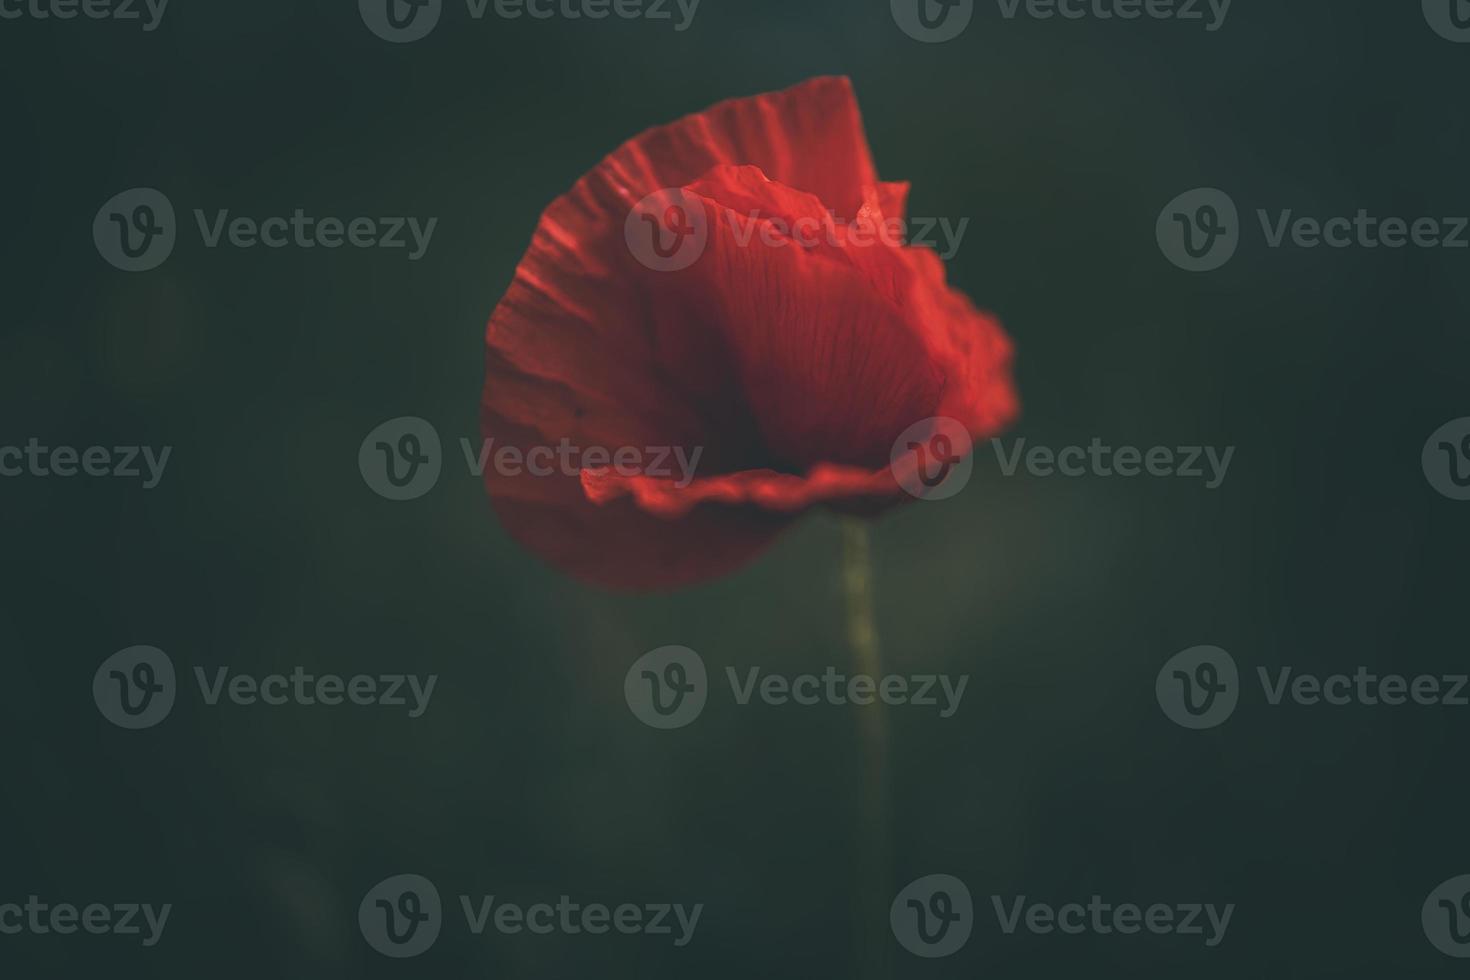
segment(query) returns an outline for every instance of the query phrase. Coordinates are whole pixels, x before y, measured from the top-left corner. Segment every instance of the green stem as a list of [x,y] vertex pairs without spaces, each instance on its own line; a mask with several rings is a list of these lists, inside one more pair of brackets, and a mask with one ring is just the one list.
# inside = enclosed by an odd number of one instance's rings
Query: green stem
[[[857,708],[862,777],[857,839],[858,888],[856,893],[858,977],[864,980],[888,980],[891,947],[888,911],[891,900],[891,851],[888,720],[882,699],[875,699],[873,704]],[[847,638],[853,654],[855,673],[872,677],[875,683],[881,679],[881,652],[876,622],[870,535],[866,522],[848,518],[843,525],[843,560],[842,577],[846,606]]]

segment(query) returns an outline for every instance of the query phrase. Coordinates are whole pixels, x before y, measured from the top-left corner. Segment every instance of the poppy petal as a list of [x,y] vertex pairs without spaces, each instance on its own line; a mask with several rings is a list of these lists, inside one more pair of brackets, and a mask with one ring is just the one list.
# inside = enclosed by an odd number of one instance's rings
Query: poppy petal
[[895,437],[916,421],[933,415],[944,388],[944,378],[934,364],[923,339],[907,326],[903,312],[877,292],[861,269],[825,254],[838,249],[762,244],[762,220],[726,208],[711,200],[707,247],[698,263],[678,274],[691,298],[691,320],[722,332],[748,406],[763,442],[780,468],[799,473],[822,461],[874,468],[886,464]]
[[581,481],[589,499],[600,504],[629,495],[643,511],[669,518],[682,518],[699,504],[714,503],[729,506],[751,505],[778,512],[795,513],[825,502],[855,498],[887,499],[896,497],[902,490],[890,469],[869,470],[833,464],[818,464],[805,477],[768,470],[752,470],[697,479],[683,487],[675,480],[638,475],[624,477],[610,468],[583,471]]

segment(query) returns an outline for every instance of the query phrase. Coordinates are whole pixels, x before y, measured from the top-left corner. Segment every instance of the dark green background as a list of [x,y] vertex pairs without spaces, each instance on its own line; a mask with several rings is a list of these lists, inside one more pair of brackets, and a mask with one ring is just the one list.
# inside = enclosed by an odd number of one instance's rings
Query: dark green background
[[[352,2],[173,3],[157,33],[120,23],[0,21],[5,219],[0,225],[0,444],[173,444],[163,486],[60,479],[0,481],[4,556],[0,900],[173,902],[164,942],[150,951],[116,937],[0,937],[0,975],[20,977],[798,977],[853,976],[855,711],[735,706],[719,696],[691,728],[661,733],[638,724],[622,701],[623,672],[646,649],[684,643],[709,663],[795,673],[844,663],[836,522],[816,516],[741,574],[672,596],[616,597],[576,585],[512,545],[454,451],[436,491],[410,504],[373,495],[356,471],[358,442],[384,419],[422,414],[451,442],[475,434],[483,326],[546,204],[628,135],[715,102],[834,72],[852,75],[882,176],[914,181],[911,213],[974,219],[950,275],[1015,337],[1025,417],[1012,433],[1034,442],[1238,446],[1225,487],[1207,493],[1195,481],[1002,478],[987,448],[963,496],[892,513],[875,530],[880,624],[893,670],[971,675],[960,714],[894,711],[896,883],[939,871],[967,881],[981,908],[970,945],[946,961],[897,957],[898,976],[1458,976],[1421,934],[1418,907],[1433,886],[1470,868],[1462,782],[1469,708],[1265,707],[1253,682],[1229,723],[1198,734],[1167,722],[1153,698],[1156,670],[1185,646],[1220,644],[1253,679],[1255,666],[1438,673],[1464,670],[1467,510],[1429,488],[1418,455],[1432,430],[1469,412],[1466,252],[1265,249],[1255,228],[1228,267],[1206,276],[1177,271],[1154,245],[1154,218],[1173,196],[1201,184],[1225,188],[1242,208],[1411,217],[1470,214],[1463,93],[1470,52],[1431,33],[1416,3],[1237,0],[1221,32],[1182,22],[1004,21],[988,2],[958,41],[929,47],[899,33],[883,0],[705,0],[689,32],[652,22],[470,21],[455,2],[426,41],[393,47],[366,31]],[[161,646],[180,668],[439,673],[427,716],[347,709],[205,707],[188,695],[159,728],[127,733],[104,722],[89,698],[92,673],[108,654],[135,643]],[[400,871],[428,875],[446,896],[706,903],[692,946],[647,937],[471,936],[452,918],[431,953],[404,963],[381,959],[358,936],[355,907],[371,884]],[[162,269],[128,276],[98,258],[89,227],[101,202],[133,185],[163,189],[181,213],[439,216],[429,256],[410,264],[402,252],[203,249],[191,228]],[[1113,901],[1237,903],[1223,946],[1174,937],[1000,936],[988,895],[1085,902],[1094,891]]]

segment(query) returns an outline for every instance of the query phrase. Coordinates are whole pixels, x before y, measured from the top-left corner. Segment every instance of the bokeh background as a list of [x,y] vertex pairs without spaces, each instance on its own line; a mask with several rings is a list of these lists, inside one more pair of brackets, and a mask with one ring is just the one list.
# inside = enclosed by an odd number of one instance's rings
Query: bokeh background
[[[881,174],[914,182],[911,213],[973,219],[950,275],[1015,337],[1025,416],[1011,434],[1037,444],[1236,445],[1227,483],[1210,493],[1194,481],[1003,477],[985,448],[961,497],[893,512],[875,528],[879,622],[892,670],[970,675],[959,715],[893,711],[895,883],[943,872],[966,880],[979,906],[975,936],[957,956],[924,962],[895,949],[895,976],[1236,975],[1444,977],[1462,969],[1424,940],[1419,904],[1443,879],[1470,871],[1461,770],[1470,708],[1265,707],[1253,670],[1464,672],[1467,508],[1435,494],[1419,467],[1424,439],[1467,409],[1467,252],[1267,249],[1255,227],[1222,271],[1192,276],[1164,261],[1153,228],[1163,204],[1197,185],[1225,188],[1242,209],[1413,217],[1470,214],[1462,90],[1470,51],[1429,31],[1417,3],[1237,0],[1222,31],[1180,21],[1006,20],[988,3],[959,40],[925,46],[897,30],[885,0],[704,0],[689,31],[644,21],[474,21],[454,2],[428,39],[395,47],[370,34],[352,2],[174,3],[156,32],[112,22],[0,21],[6,201],[0,232],[0,444],[171,444],[175,455],[158,490],[114,480],[2,480],[0,900],[173,902],[165,940],[152,950],[115,937],[0,936],[0,974],[70,978],[105,969],[138,976],[814,977],[854,975],[855,814],[860,785],[853,709],[738,707],[718,696],[689,729],[659,733],[637,722],[622,700],[624,670],[647,649],[683,643],[710,664],[794,673],[845,664],[836,521],[811,518],[743,573],[669,596],[615,597],[573,583],[513,546],[452,449],[438,489],[411,504],[378,498],[357,473],[358,443],[384,419],[420,414],[452,444],[475,433],[483,327],[546,204],[628,135],[710,104],[834,72],[853,77]],[[447,896],[490,893],[511,901],[704,902],[696,940],[683,950],[650,936],[471,936],[453,921],[424,958],[389,962],[361,941],[356,903],[384,876],[425,874]],[[187,695],[159,728],[125,733],[99,716],[89,686],[103,658],[134,643],[162,647],[182,670],[439,673],[430,712],[206,706]],[[163,268],[128,276],[99,259],[89,229],[100,203],[132,186],[156,186],[188,213],[439,216],[432,248],[415,264],[398,251],[206,250],[191,228]],[[1119,901],[1237,903],[1221,947],[1182,937],[1001,936],[988,896],[1084,902],[1095,893]],[[1155,703],[1154,675],[1174,652],[1205,642],[1227,648],[1252,680],[1232,720],[1206,733],[1176,728]]]

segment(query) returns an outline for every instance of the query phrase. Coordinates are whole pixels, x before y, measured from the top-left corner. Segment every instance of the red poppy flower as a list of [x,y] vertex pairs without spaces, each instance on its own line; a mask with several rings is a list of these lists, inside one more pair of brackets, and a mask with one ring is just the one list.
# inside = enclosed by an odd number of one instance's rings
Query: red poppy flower
[[[903,218],[908,184],[879,182],[848,79],[818,78],[782,92],[726,102],[631,139],[549,206],[488,327],[482,429],[493,454],[508,446],[527,463],[538,446],[540,467],[487,465],[486,486],[505,527],[524,546],[575,577],[613,588],[673,588],[727,572],[750,560],[802,512],[817,505],[868,516],[907,498],[891,465],[895,438],[922,419],[948,417],[977,439],[998,432],[1018,411],[1010,373],[1011,345],[997,321],[947,285],[941,260],[931,250],[903,245],[882,232]],[[693,476],[673,464],[675,447],[698,464]],[[551,466],[547,447],[557,448],[565,465]]]

